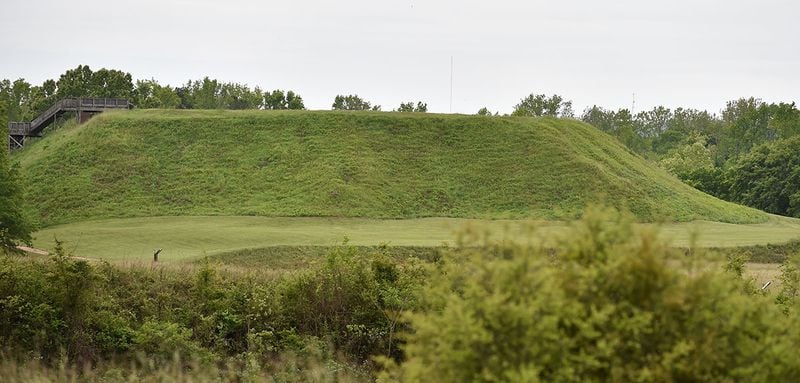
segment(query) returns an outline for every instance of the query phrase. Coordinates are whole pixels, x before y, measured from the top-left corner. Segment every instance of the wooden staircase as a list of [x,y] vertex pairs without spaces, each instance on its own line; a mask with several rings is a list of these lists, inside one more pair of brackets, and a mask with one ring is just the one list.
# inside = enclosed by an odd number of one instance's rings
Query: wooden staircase
[[113,109],[130,109],[132,105],[129,100],[125,99],[111,98],[66,98],[57,102],[30,122],[9,122],[9,146],[10,150],[22,148],[27,137],[40,137],[43,130],[58,119],[63,114],[69,112],[76,112],[76,118],[79,124],[87,120],[94,114]]

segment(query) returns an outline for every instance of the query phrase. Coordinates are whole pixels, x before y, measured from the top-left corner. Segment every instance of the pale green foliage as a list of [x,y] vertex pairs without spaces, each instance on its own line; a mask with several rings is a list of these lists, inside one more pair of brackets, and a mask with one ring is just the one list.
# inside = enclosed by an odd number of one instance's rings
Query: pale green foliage
[[745,281],[735,275],[706,267],[694,267],[692,261],[669,262],[670,250],[650,232],[635,232],[628,219],[618,214],[591,212],[576,225],[556,256],[543,249],[503,244],[464,248],[447,257],[421,297],[423,304],[408,317],[414,332],[407,335],[406,361],[399,366],[391,364],[381,380],[456,382],[565,382],[764,381],[797,381],[800,376],[800,363],[793,351],[799,339],[796,321],[788,320],[769,299],[740,288]]
[[712,151],[706,145],[706,136],[695,135],[692,139],[691,143],[672,150],[659,162],[660,166],[682,179],[687,179],[693,173],[699,171],[709,171],[714,169],[714,164],[712,158]]

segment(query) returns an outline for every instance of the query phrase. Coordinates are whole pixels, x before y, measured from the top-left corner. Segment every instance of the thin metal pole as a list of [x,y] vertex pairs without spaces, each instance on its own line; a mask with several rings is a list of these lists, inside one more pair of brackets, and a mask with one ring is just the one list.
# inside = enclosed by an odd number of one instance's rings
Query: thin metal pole
[[449,112],[452,113],[453,109],[453,57],[451,54],[451,60],[450,87],[450,105]]

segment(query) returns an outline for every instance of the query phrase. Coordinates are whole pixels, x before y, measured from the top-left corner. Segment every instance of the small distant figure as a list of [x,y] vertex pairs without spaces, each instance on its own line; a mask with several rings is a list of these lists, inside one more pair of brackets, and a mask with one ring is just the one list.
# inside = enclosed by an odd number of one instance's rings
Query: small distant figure
[[158,257],[162,250],[160,247],[159,249],[155,250],[154,249],[153,258],[153,262],[158,262]]

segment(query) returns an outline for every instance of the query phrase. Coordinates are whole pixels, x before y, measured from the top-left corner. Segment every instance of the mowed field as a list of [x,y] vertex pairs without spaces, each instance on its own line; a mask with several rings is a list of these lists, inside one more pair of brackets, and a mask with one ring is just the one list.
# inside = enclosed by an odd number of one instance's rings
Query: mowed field
[[[454,218],[429,218],[394,220],[350,218],[292,218],[223,216],[127,218],[94,220],[49,227],[36,233],[35,247],[53,249],[55,237],[64,242],[66,250],[79,256],[114,261],[145,261],[151,259],[154,249],[162,248],[161,262],[193,261],[203,257],[239,250],[279,246],[331,246],[342,244],[346,238],[349,244],[361,246],[387,245],[428,247],[457,244],[463,238],[482,238],[488,235],[490,240],[510,240],[523,243],[556,243],[569,228],[569,223],[558,221],[458,219]],[[756,224],[733,224],[705,221],[659,224],[638,224],[640,228],[658,230],[662,238],[673,246],[686,247],[692,244],[701,247],[733,247],[784,243],[800,239],[800,220],[771,216],[767,222]]]

